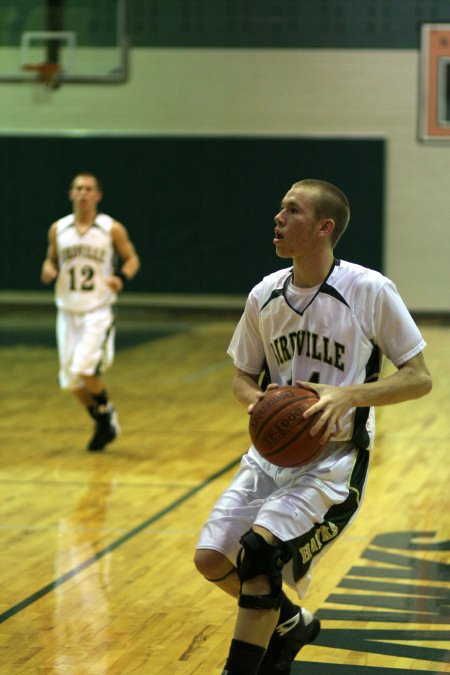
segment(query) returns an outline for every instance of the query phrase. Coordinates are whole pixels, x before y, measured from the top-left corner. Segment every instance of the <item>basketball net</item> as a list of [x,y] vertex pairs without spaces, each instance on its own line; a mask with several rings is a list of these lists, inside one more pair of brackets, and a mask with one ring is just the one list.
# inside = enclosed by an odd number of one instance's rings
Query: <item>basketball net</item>
[[61,77],[60,79],[61,70],[58,63],[46,62],[38,64],[26,64],[21,67],[25,72],[34,73],[36,74],[36,81],[50,89],[57,89],[61,83]]

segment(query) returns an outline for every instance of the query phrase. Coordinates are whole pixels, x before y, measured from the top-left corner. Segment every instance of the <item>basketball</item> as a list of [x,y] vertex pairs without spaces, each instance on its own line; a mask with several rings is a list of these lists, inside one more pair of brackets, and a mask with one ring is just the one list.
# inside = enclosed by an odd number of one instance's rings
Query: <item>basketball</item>
[[256,403],[250,416],[249,431],[254,446],[265,459],[280,467],[293,467],[305,464],[313,460],[323,449],[319,442],[321,436],[320,432],[315,436],[311,436],[309,432],[320,413],[315,414],[305,419],[302,413],[319,400],[318,395],[314,392],[298,386],[281,386],[267,392],[264,397]]

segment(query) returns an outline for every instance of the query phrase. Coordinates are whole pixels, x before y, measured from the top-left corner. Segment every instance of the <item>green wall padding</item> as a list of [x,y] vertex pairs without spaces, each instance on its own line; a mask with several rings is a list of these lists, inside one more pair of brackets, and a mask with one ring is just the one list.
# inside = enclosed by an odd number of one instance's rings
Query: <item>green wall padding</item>
[[382,139],[235,137],[62,137],[0,136],[0,247],[2,259],[0,285],[3,290],[43,290],[39,280],[40,267],[45,256],[47,231],[53,221],[71,210],[67,195],[70,181],[77,172],[85,170],[97,174],[105,187],[101,209],[126,225],[142,259],[142,270],[129,286],[130,291],[156,293],[245,294],[263,275],[290,263],[275,256],[273,244],[273,218],[285,193],[294,181],[313,176],[335,183],[348,195],[352,208],[351,223],[336,251],[336,256],[353,260],[382,271],[385,143]]
[[[450,22],[450,3],[446,0],[127,0],[127,29],[132,47],[171,47],[298,48],[418,49],[421,24],[425,22]],[[114,45],[116,40],[116,3],[111,0],[64,0],[61,4],[63,11],[63,30],[77,31],[77,45]],[[18,45],[20,32],[46,30],[48,0],[0,0],[0,45]]]

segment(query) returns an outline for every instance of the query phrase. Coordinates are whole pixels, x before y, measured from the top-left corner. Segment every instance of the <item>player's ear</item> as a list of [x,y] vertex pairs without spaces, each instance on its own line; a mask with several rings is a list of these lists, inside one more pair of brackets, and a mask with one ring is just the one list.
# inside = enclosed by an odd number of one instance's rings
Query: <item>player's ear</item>
[[320,226],[319,231],[322,235],[330,236],[334,230],[335,226],[335,222],[334,219],[330,218],[326,218],[324,219],[323,219]]

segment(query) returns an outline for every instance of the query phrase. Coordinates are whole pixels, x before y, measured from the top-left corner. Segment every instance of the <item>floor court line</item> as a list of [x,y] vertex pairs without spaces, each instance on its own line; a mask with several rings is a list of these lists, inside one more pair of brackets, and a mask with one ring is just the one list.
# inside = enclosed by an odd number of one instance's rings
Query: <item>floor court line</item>
[[188,491],[180,497],[161,510],[138,525],[94,555],[37,591],[4,612],[0,614],[0,624],[11,618],[38,600],[74,577],[106,555],[112,552],[138,534],[185,502],[233,468],[240,462],[241,457],[239,457],[212,474],[198,485]]

